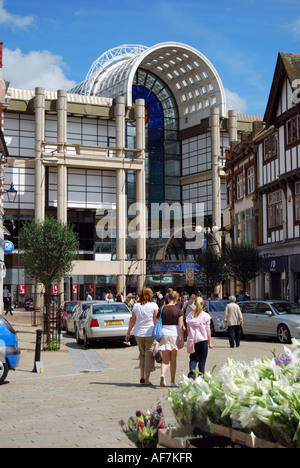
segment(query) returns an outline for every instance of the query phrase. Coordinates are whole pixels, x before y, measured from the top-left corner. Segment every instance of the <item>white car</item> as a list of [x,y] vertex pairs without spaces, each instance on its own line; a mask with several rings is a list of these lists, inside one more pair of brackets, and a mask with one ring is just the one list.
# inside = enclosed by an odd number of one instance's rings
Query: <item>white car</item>
[[[125,341],[126,336],[130,320],[132,316],[131,312],[124,303],[109,303],[105,301],[99,301],[96,303],[92,303],[86,307],[77,321],[76,334],[75,334],[77,343],[84,342],[85,347],[88,348],[92,342],[109,340],[114,341]],[[135,339],[133,334],[130,339],[130,344],[135,344]]]
[[224,321],[224,315],[226,307],[229,302],[228,300],[211,300],[205,302],[204,310],[210,314],[211,318],[211,332],[213,337],[217,333],[226,333],[228,329]]
[[277,337],[280,343],[286,344],[291,342],[291,338],[300,339],[300,304],[277,300],[251,300],[247,301],[243,301],[238,303],[241,309],[243,316],[243,325],[242,329],[243,335],[252,335],[272,337]]

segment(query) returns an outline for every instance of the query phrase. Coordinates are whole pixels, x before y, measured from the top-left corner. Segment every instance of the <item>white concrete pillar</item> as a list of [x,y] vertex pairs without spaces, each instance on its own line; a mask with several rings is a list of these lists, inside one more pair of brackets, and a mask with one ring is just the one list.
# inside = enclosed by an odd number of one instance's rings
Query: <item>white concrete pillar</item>
[[[57,93],[58,96],[57,101],[57,132],[58,152],[61,153],[66,151],[65,147],[67,140],[67,92],[63,90],[59,90]],[[63,223],[67,223],[67,168],[64,163],[57,165],[57,219],[63,222]]]
[[228,123],[229,139],[229,143],[234,142],[232,141],[237,141],[238,136],[237,135],[237,112],[233,110],[229,110],[231,111],[228,111]]
[[[146,280],[146,248],[147,226],[147,221],[146,217],[147,213],[146,202],[146,192],[145,167],[143,163],[142,169],[136,172],[136,198],[138,213],[139,225],[139,229],[137,241],[137,258],[139,262],[140,273],[137,277],[137,291],[139,292],[144,287]],[[139,151],[137,157],[143,159],[145,158],[145,101],[142,99],[137,99],[136,102],[135,112],[136,128],[136,147]]]
[[127,222],[127,199],[125,191],[125,170],[119,168],[116,172],[116,254],[117,260],[120,264],[120,270],[117,276],[117,292],[122,292],[126,295],[126,273],[125,269],[126,253]]
[[[67,92],[64,90],[57,90],[57,97],[56,107],[57,113],[57,133],[58,153],[65,153],[66,149],[65,147],[67,140]],[[67,222],[67,168],[63,161],[63,163],[57,165],[57,219],[66,225]],[[60,302],[64,301],[64,279],[58,282],[58,293]]]
[[35,176],[35,217],[36,221],[43,221],[45,216],[45,169],[43,163],[41,159],[42,158],[43,144],[45,136],[45,92],[44,88],[39,87],[35,89],[34,107],[35,109]]
[[136,122],[136,148],[139,150],[138,157],[143,158],[145,157],[145,101],[142,99],[137,99],[135,103],[136,105],[134,113]]
[[[220,147],[220,115],[218,107],[211,109],[211,146],[212,168],[212,219],[213,221],[220,229],[221,225],[221,187],[219,169]],[[219,233],[216,233],[215,236],[218,242],[220,242],[220,237]]]
[[115,99],[114,113],[116,121],[116,141],[117,153],[117,157],[124,157],[125,139],[125,98],[124,96],[120,96]]

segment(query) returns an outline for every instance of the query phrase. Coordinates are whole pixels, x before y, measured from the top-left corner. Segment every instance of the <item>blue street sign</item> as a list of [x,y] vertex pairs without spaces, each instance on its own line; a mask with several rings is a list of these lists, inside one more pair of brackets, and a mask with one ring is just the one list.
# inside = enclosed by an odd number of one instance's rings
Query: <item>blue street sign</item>
[[3,243],[4,251],[5,253],[9,253],[13,251],[14,249],[14,244],[10,241],[6,241]]

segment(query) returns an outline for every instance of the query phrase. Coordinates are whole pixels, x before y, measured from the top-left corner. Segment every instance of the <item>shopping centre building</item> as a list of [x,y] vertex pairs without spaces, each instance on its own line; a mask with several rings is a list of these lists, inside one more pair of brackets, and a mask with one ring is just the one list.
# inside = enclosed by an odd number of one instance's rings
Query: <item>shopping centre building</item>
[[[222,211],[226,203],[225,175],[223,171],[225,152],[231,142],[240,141],[242,133],[252,130],[253,123],[263,117],[244,115],[227,109],[225,93],[221,79],[211,62],[200,52],[185,44],[169,42],[148,47],[137,45],[125,45],[106,52],[94,62],[84,81],[71,90],[48,91],[39,87],[33,90],[7,88],[4,100],[4,131],[9,155],[5,167],[5,190],[13,183],[18,196],[13,203],[5,203],[5,226],[14,245],[13,253],[5,255],[6,275],[4,281],[14,296],[31,297],[34,293],[33,285],[25,278],[18,249],[18,234],[23,222],[31,219],[42,220],[48,215],[56,216],[60,221],[73,223],[79,235],[80,249],[72,273],[56,288],[63,299],[83,299],[88,288],[96,298],[109,289],[121,292],[138,290],[145,284],[158,289],[171,285],[184,290],[186,268],[193,266],[200,248],[208,241],[202,235],[213,226],[222,227]],[[216,232],[213,237],[217,246],[221,245],[220,233]]]

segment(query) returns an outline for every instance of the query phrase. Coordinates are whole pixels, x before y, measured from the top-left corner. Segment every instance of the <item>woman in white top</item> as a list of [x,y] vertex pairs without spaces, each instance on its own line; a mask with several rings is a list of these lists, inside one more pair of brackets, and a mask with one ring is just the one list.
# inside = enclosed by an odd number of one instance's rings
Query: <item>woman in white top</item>
[[153,353],[155,347],[156,341],[152,336],[152,333],[154,325],[154,319],[158,310],[157,304],[153,302],[153,291],[149,288],[143,288],[140,297],[139,302],[135,304],[132,310],[132,315],[126,337],[126,342],[129,342],[131,330],[134,328],[134,333],[139,349],[139,364],[141,376],[140,383],[147,385],[151,385],[153,384],[149,381],[150,375],[155,369]]

